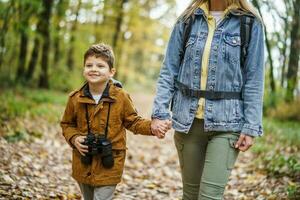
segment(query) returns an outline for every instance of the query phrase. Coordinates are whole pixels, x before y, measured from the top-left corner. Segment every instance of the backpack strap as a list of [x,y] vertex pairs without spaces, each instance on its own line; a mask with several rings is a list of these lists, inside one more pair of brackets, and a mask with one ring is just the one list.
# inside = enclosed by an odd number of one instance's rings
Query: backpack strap
[[182,50],[180,56],[180,63],[184,62],[183,61],[184,55],[185,55],[186,45],[189,39],[192,27],[193,24],[195,19],[195,15],[193,14],[185,20],[184,23],[183,37]]
[[240,64],[242,70],[243,70],[245,66],[245,62],[247,55],[248,52],[247,52],[251,37],[251,33],[252,27],[254,21],[254,17],[247,15],[242,15],[240,18],[240,27],[241,43],[241,47]]

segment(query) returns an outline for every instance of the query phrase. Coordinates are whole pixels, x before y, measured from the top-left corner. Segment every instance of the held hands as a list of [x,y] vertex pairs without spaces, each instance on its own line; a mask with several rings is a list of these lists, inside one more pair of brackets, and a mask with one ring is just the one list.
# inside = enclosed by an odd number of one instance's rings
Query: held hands
[[254,138],[250,136],[243,134],[241,134],[238,140],[235,145],[235,149],[236,148],[243,152],[247,151],[253,144],[254,142]]
[[83,143],[85,138],[87,137],[85,136],[79,136],[77,137],[76,137],[74,141],[74,145],[82,156],[85,156],[85,153],[89,152],[88,151],[88,146],[81,144]]
[[165,137],[165,133],[169,130],[171,129],[172,122],[169,120],[152,119],[151,126],[151,128],[152,134],[159,138],[159,139],[163,139]]

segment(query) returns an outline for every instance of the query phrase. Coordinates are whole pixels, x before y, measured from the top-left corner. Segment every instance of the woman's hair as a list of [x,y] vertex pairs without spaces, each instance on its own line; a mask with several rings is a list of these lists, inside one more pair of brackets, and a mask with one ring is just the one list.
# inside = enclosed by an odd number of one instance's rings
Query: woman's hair
[[[249,12],[256,16],[257,18],[261,19],[260,15],[258,13],[254,7],[246,0],[223,0],[226,2],[227,6],[227,7],[233,4],[236,4],[241,10],[241,11],[245,12]],[[209,4],[209,0],[193,0],[183,13],[181,15],[179,18],[183,18],[185,20],[194,13],[195,10],[202,4],[208,2]]]

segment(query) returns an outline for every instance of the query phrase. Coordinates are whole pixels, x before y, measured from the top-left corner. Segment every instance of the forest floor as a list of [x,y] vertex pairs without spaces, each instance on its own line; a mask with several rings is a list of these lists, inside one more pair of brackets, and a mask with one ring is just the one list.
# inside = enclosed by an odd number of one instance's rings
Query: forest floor
[[[36,136],[23,139],[15,142],[8,142],[4,137],[0,137],[0,199],[81,199],[80,192],[77,184],[71,176],[71,149],[62,137],[60,128],[58,123],[49,122],[42,117],[34,117],[26,116],[21,119],[15,121],[16,126],[23,126],[27,131],[32,130],[31,134]],[[182,190],[180,170],[175,146],[173,140],[173,131],[169,131],[165,139],[161,140],[153,137],[134,135],[128,132],[127,144],[128,148],[124,174],[122,182],[117,187],[114,200],[173,200],[180,199],[182,194]],[[234,168],[225,192],[225,199],[230,200],[253,199],[257,200],[288,199],[288,193],[287,188],[294,188],[295,183],[295,179],[288,176],[273,176],[268,173],[262,163],[255,162],[257,155],[255,152],[250,151],[240,154]],[[132,96],[137,109],[142,116],[146,117],[150,117],[153,95],[136,94]],[[0,126],[6,126],[6,130],[13,129],[14,123],[6,124],[4,123]],[[61,104],[55,108],[62,111],[64,108]]]

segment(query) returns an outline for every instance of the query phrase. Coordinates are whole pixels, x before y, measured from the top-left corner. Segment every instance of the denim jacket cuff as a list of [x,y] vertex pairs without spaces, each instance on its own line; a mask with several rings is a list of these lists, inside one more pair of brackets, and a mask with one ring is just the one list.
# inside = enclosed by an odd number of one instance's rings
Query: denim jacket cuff
[[153,119],[158,119],[163,120],[170,119],[170,114],[168,113],[153,113],[151,117]]
[[255,137],[262,136],[263,134],[262,126],[261,125],[257,125],[249,124],[245,123],[242,129],[241,133],[247,135]]

